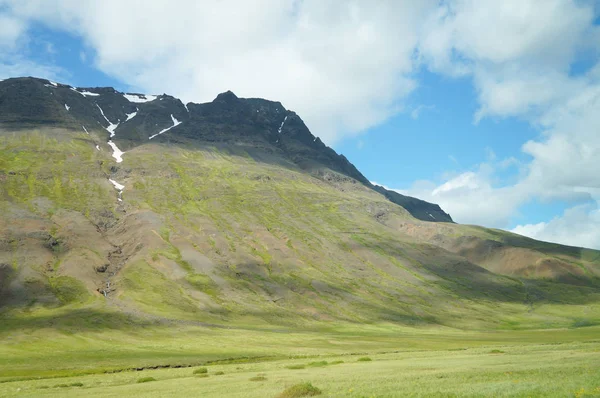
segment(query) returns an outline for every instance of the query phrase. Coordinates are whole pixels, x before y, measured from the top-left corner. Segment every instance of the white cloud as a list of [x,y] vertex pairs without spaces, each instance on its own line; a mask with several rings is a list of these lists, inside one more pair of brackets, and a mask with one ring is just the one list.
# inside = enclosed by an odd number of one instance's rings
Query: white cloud
[[13,16],[9,14],[0,12],[0,49],[5,50],[10,50],[14,49],[25,30],[26,26],[22,20]]
[[422,39],[419,48],[421,58],[432,70],[451,75],[473,75],[481,107],[475,116],[476,121],[486,116],[511,116],[522,115],[554,102],[575,91],[579,86],[568,77],[569,68],[579,51],[589,47],[590,37],[599,38],[598,28],[593,26],[594,8],[592,3],[561,0],[517,0],[495,1],[457,0],[443,3],[437,13],[431,14],[427,24],[427,32]]
[[596,206],[584,205],[579,205],[566,210],[563,215],[554,218],[548,222],[543,222],[536,224],[519,225],[511,230],[512,232],[540,240],[577,246],[593,248],[598,248],[600,240],[600,212]]
[[406,195],[416,196],[424,200],[438,204],[453,217],[455,221],[462,223],[484,225],[492,227],[505,227],[514,214],[515,210],[527,197],[527,190],[522,185],[497,188],[492,185],[494,169],[495,165],[484,163],[475,171],[469,171],[458,174],[450,178],[442,184],[437,184],[427,181],[418,181],[410,188],[401,192]]
[[[498,182],[498,169],[515,164],[513,158],[494,162],[493,158],[488,169],[461,172],[438,183],[418,182],[406,192],[438,203],[458,221],[506,228],[520,206],[531,199],[597,203],[600,199],[600,176],[597,172],[597,161],[600,157],[600,136],[597,132],[600,118],[600,63],[585,74],[571,75],[571,68],[580,53],[585,50],[588,60],[598,59],[599,28],[593,25],[596,11],[593,2],[557,0],[510,0],[501,2],[466,0],[444,2],[437,13],[431,15],[427,23],[429,33],[424,36],[419,47],[420,60],[431,70],[451,76],[470,76],[476,89],[480,108],[474,116],[475,123],[486,117],[521,117],[542,130],[540,137],[523,144],[522,151],[532,159],[528,164],[522,165],[517,182],[510,185],[503,185]],[[598,212],[587,207],[575,206],[563,215],[545,223],[522,225],[513,230],[541,239],[600,248],[600,227]]]

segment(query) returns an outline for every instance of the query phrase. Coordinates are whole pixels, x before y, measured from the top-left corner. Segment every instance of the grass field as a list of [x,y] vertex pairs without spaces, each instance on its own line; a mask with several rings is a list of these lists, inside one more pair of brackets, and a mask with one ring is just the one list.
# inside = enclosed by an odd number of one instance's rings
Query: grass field
[[[219,330],[189,327],[178,330],[147,330],[137,335],[130,333],[95,336],[95,342],[89,334],[73,338],[65,337],[62,351],[56,344],[20,344],[17,350],[4,342],[1,347],[0,376],[0,396],[112,397],[125,396],[155,397],[188,396],[217,397],[276,397],[286,389],[296,384],[309,383],[321,390],[324,397],[485,396],[537,397],[546,396],[600,396],[600,329],[596,327],[564,330],[495,333],[375,328],[332,331],[283,332],[242,330]],[[128,367],[170,365],[171,368],[124,370]],[[193,372],[200,367],[206,367],[207,373]]]

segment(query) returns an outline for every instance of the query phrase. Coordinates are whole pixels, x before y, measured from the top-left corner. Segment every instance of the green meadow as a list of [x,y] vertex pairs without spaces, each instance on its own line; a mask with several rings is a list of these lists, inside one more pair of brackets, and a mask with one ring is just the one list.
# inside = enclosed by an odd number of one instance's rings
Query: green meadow
[[317,390],[300,388],[292,395],[284,395],[285,391],[297,385],[315,387],[323,397],[441,397],[464,396],[534,397],[557,396],[571,397],[600,396],[600,329],[596,327],[562,330],[515,332],[463,332],[430,328],[421,330],[388,326],[305,331],[276,330],[226,329],[173,325],[169,327],[135,328],[127,331],[83,332],[75,336],[43,335],[41,330],[14,344],[4,338],[0,351],[0,396],[99,397],[135,396],[148,397],[204,396],[211,397],[263,397],[308,396]]

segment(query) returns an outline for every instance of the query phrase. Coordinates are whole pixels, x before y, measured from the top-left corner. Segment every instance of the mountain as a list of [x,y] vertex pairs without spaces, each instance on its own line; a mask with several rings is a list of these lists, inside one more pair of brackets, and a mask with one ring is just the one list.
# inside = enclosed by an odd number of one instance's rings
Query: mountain
[[245,147],[247,150],[265,152],[286,159],[298,167],[326,179],[344,178],[339,173],[383,194],[392,202],[404,207],[415,217],[425,221],[452,222],[452,218],[437,205],[389,191],[382,187],[372,185],[343,155],[339,155],[311,133],[300,117],[292,111],[286,110],[280,103],[259,99],[240,99],[230,91],[218,95],[213,102],[202,104],[183,104],[180,100],[168,95],[150,96],[121,93],[111,88],[76,88],[36,78],[14,78],[0,83],[0,123],[8,127],[48,126],[79,129],[95,129],[101,127],[115,135],[113,142],[123,149],[130,149],[146,143],[149,139],[185,145],[189,142],[218,144],[227,143]]
[[232,92],[221,93],[210,104],[184,104],[173,96],[121,93],[111,88],[77,88],[40,79],[19,78],[0,81],[0,324],[0,328],[65,328],[113,325],[120,316],[157,322],[194,322],[201,324],[255,327],[390,323],[397,325],[433,325],[456,328],[527,329],[596,324],[600,318],[600,251],[540,242],[503,231],[457,224],[438,206],[372,185],[351,163],[312,134],[297,114],[270,100],[237,98]]

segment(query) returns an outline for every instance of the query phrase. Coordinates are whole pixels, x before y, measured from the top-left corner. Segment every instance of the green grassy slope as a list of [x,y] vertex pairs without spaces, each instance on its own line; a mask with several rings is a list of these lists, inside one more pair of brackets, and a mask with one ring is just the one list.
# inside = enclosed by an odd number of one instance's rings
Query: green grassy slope
[[[419,221],[378,194],[348,178],[332,173],[321,180],[270,154],[238,146],[200,147],[148,143],[125,153],[123,163],[114,163],[101,131],[90,134],[63,130],[8,132],[0,133],[0,326],[0,353],[11,360],[0,373],[16,378],[47,367],[50,374],[84,366],[92,369],[185,362],[246,356],[288,355],[298,352],[314,354],[323,349],[336,353],[398,347],[397,335],[408,327],[442,334],[443,346],[455,331],[494,330],[498,333],[555,328],[579,328],[600,324],[599,252],[541,243],[501,232],[477,227]],[[121,203],[109,177],[125,186]],[[459,337],[475,345],[479,336]],[[55,362],[62,355],[64,367]],[[265,348],[265,332],[271,340]],[[145,348],[135,342],[148,341]],[[170,341],[176,330],[181,335]]]

